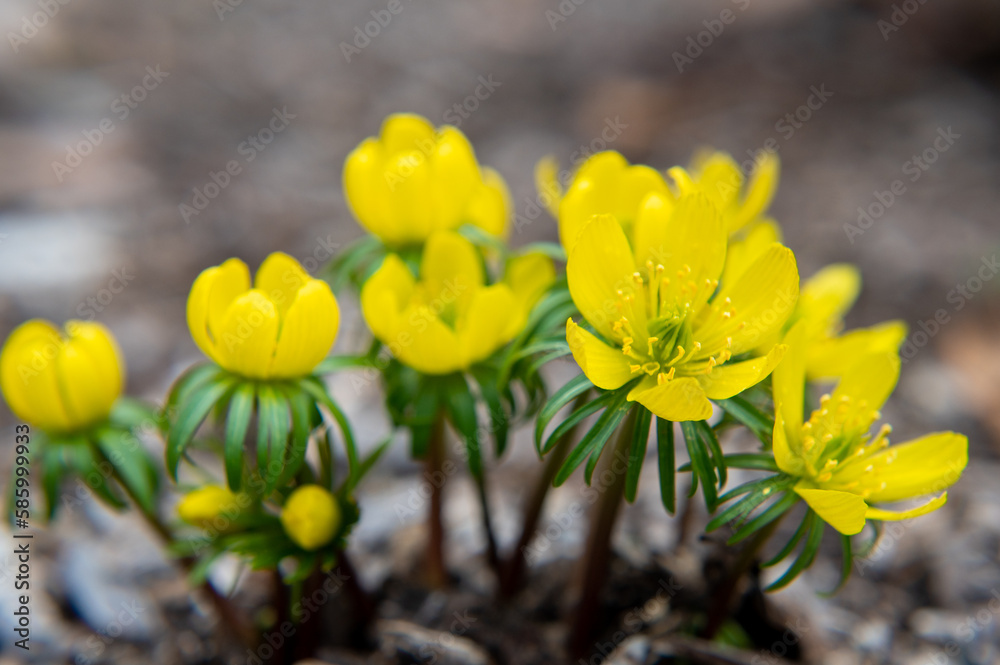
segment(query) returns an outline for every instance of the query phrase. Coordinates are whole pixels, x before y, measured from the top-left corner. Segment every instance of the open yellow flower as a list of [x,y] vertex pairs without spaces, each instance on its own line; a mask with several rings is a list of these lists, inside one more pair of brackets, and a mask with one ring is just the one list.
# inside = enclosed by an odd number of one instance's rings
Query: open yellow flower
[[899,513],[879,508],[872,504],[891,503],[941,492],[958,480],[968,461],[968,442],[965,436],[950,432],[934,433],[900,445],[890,446],[887,436],[892,429],[885,424],[875,436],[870,435],[871,426],[880,416],[878,411],[894,388],[898,378],[900,362],[896,352],[856,357],[833,392],[822,397],[820,407],[803,423],[803,394],[805,382],[806,347],[803,343],[806,325],[799,323],[788,334],[789,351],[773,377],[776,416],[773,437],[773,449],[776,463],[783,472],[800,478],[794,489],[819,516],[844,535],[860,533],[866,520],[902,520],[926,514],[946,503],[947,494],[943,493],[922,505]]
[[[843,333],[844,317],[856,299],[860,289],[861,279],[858,269],[851,264],[832,264],[822,269],[803,283],[799,300],[783,331],[778,331],[764,345],[776,343],[795,323],[803,322],[802,343],[805,348],[807,378],[811,381],[838,378],[850,367],[851,359],[870,354],[897,352],[908,331],[905,322],[896,320]],[[759,247],[749,251],[759,253]],[[734,244],[730,243],[731,252]]]
[[706,194],[719,211],[728,234],[735,233],[756,222],[765,221],[763,217],[776,191],[780,173],[780,162],[776,153],[765,151],[756,163],[752,176],[747,180],[740,167],[731,156],[723,152],[706,150],[696,154],[688,171],[676,167],[668,172],[683,189],[683,181],[688,178]]
[[426,374],[444,374],[464,370],[488,357],[514,337],[524,326],[531,308],[556,276],[551,260],[539,253],[529,253],[509,260],[502,283],[487,285],[481,258],[471,242],[453,231],[442,231],[431,236],[424,247],[419,281],[398,255],[390,254],[363,287],[361,293],[362,312],[373,334],[386,345],[401,362]]
[[232,259],[202,272],[193,284],[187,305],[187,320],[193,339],[202,351],[220,366],[234,373],[254,379],[293,378],[308,375],[329,352],[336,338],[339,324],[339,307],[327,283],[310,277],[295,259],[280,251],[267,257],[257,272],[252,289],[248,266],[239,259]]
[[539,191],[545,193],[551,204],[549,209],[559,222],[559,232],[561,243],[568,250],[574,242],[580,231],[595,214],[612,215],[629,234],[642,203],[651,192],[666,197],[672,197],[664,177],[654,169],[643,165],[631,165],[620,153],[613,151],[603,151],[595,154],[583,162],[574,175],[564,194],[559,186],[555,163],[550,160],[543,160],[535,171]]
[[466,223],[475,225],[495,236],[505,236],[510,206],[508,190],[501,176],[490,168],[480,169],[472,148],[464,134],[453,126],[442,126],[436,130],[425,118],[411,114],[394,114],[385,119],[379,137],[368,137],[347,158],[344,171],[344,191],[353,214],[365,228],[389,245],[420,244],[436,231],[456,229]]
[[36,319],[25,322],[12,332],[0,353],[0,385],[8,405],[17,417],[43,430],[54,432],[69,432],[80,431],[105,420],[122,391],[124,379],[124,366],[116,341],[108,329],[99,323],[70,320],[61,331],[48,321]]
[[[241,507],[241,500],[239,496],[224,487],[216,485],[208,485],[188,493],[178,504],[177,509],[178,516],[184,521],[195,526],[206,528],[214,527],[221,529],[227,528],[232,520],[238,517]],[[224,518],[216,525],[216,519]]]
[[610,216],[595,216],[586,224],[568,254],[567,271],[569,289],[574,302],[600,338],[568,319],[566,337],[576,360],[592,383],[605,390],[616,389],[641,376],[641,381],[627,395],[663,419],[676,421],[703,420],[713,413],[708,399],[727,399],[765,378],[779,361],[785,348],[780,344],[757,356],[730,364],[731,357],[754,350],[761,340],[782,327],[798,298],[798,275],[792,251],[776,243],[757,258],[736,282],[718,284],[725,260],[727,235],[721,216],[703,193],[691,192],[674,201],[654,194],[647,197],[636,219],[632,246],[618,222]]
[[318,485],[303,485],[294,490],[286,500],[280,515],[280,520],[287,535],[302,548],[310,551],[315,550],[330,542],[340,528],[341,520],[341,511],[335,497],[328,491]]

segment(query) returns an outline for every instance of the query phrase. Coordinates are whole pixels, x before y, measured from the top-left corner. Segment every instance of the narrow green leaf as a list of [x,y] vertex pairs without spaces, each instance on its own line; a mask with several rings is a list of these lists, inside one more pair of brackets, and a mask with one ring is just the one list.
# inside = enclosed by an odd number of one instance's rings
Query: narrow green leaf
[[446,406],[449,419],[455,429],[463,439],[468,453],[468,466],[474,478],[479,479],[483,477],[483,466],[481,446],[479,439],[475,400],[468,388],[465,379],[461,379],[450,386],[447,393]]
[[603,394],[574,411],[553,430],[545,441],[539,454],[546,454],[581,421],[610,405],[614,400],[614,393],[609,392]]
[[205,383],[192,390],[188,399],[178,404],[178,417],[169,429],[166,454],[167,470],[173,480],[177,480],[177,469],[181,456],[198,428],[219,399],[224,395],[231,385],[231,380],[219,380]]
[[763,568],[773,567],[789,556],[804,536],[808,530],[810,523],[808,519],[804,518],[800,523],[796,530],[780,551],[771,558],[760,565]]
[[851,537],[843,534],[839,534],[842,553],[840,578],[836,586],[827,592],[818,592],[821,597],[829,598],[837,594],[843,587],[850,577],[854,558]]
[[177,406],[186,402],[193,391],[218,378],[224,374],[224,370],[214,363],[207,362],[194,365],[183,373],[174,383],[169,391],[164,410],[168,418],[172,418],[172,413]]
[[716,401],[717,404],[738,421],[744,425],[763,443],[770,449],[774,425],[774,420],[742,396],[738,395],[729,399]]
[[62,448],[67,465],[75,471],[91,490],[97,496],[113,507],[120,510],[126,508],[127,505],[119,493],[108,484],[108,473],[100,468],[98,461],[95,457],[93,448],[89,444],[81,442],[78,444],[65,446]]
[[814,512],[810,510],[806,518],[809,523],[807,540],[801,552],[794,562],[779,579],[765,589],[769,592],[778,590],[788,585],[804,570],[812,564],[816,556],[822,539],[824,524]]
[[373,367],[373,363],[372,358],[366,355],[339,355],[329,357],[320,362],[312,372],[313,375],[324,375],[347,369]]
[[711,532],[725,524],[736,521],[738,526],[743,523],[752,512],[762,503],[767,500],[771,493],[764,491],[764,487],[755,492],[751,492],[745,499],[734,503],[721,513],[715,516],[705,527],[706,532]]
[[713,462],[718,474],[718,485],[719,489],[725,486],[727,479],[727,471],[725,457],[722,452],[721,447],[715,432],[705,421],[696,421],[694,425],[701,439],[707,446],[711,454]]
[[279,488],[285,486],[298,472],[304,463],[310,438],[316,422],[315,408],[305,393],[293,387],[289,387],[285,392],[291,410],[292,424],[292,438],[288,450],[288,458],[278,483]]
[[797,503],[799,499],[798,495],[793,492],[786,492],[762,512],[744,525],[726,542],[731,545],[738,543],[781,516]]
[[635,407],[639,409],[631,443],[625,485],[625,498],[630,503],[635,501],[640,474],[646,454],[652,415],[645,407]]
[[393,441],[393,435],[389,435],[382,440],[370,454],[362,459],[356,474],[352,474],[340,492],[345,496],[349,496],[353,490],[374,466]]
[[134,497],[143,511],[149,514],[154,513],[158,486],[158,479],[145,450],[137,438],[126,432],[105,429],[98,434],[97,443],[99,450],[116,471],[119,479]]
[[672,515],[676,509],[676,492],[675,459],[673,421],[657,418],[656,425],[658,461],[661,500],[666,510]]
[[627,391],[619,389],[605,411],[593,426],[569,454],[554,479],[554,486],[561,486],[577,468],[596,450],[604,446],[617,427],[624,418],[632,404],[627,402],[626,397]]
[[336,423],[344,443],[349,466],[349,474],[358,468],[359,461],[357,448],[352,429],[345,415],[342,410],[329,394],[324,384],[318,379],[314,377],[308,377],[299,383],[304,388],[311,394],[318,403],[323,405],[330,413]]
[[[717,494],[715,486],[715,476],[711,459],[705,442],[700,435],[694,422],[688,421],[681,423],[682,430],[694,473],[693,476],[700,482],[707,507],[710,512],[714,512],[717,502]],[[694,479],[692,485],[694,489]]]
[[236,389],[230,401],[225,430],[224,455],[227,481],[229,488],[236,493],[241,490],[243,478],[245,441],[253,411],[255,396],[255,386],[251,383],[241,383]]
[[482,372],[474,372],[479,389],[488,409],[488,428],[492,432],[495,443],[495,456],[498,458],[502,456],[506,449],[509,431],[510,415],[503,403],[500,392],[496,384],[489,375]]

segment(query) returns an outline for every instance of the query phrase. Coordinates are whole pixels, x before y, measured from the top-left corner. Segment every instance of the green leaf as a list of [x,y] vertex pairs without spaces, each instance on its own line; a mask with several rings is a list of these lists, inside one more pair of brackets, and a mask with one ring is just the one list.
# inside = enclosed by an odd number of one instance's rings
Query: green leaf
[[645,457],[649,437],[649,433],[652,415],[648,410],[642,407],[635,407],[639,408],[631,443],[625,485],[625,498],[630,503],[635,501],[640,474]]
[[620,390],[612,394],[614,397],[605,411],[593,426],[569,454],[554,479],[554,486],[561,486],[576,469],[595,451],[603,447],[633,405],[626,400],[627,390]]
[[420,393],[414,403],[414,417],[409,426],[411,433],[411,455],[416,459],[422,459],[426,457],[427,452],[434,425],[434,421],[440,408],[439,397],[436,391],[426,391]]
[[495,457],[500,458],[506,450],[509,431],[510,415],[504,406],[499,389],[496,384],[487,373],[479,371],[473,373],[489,413],[488,425],[495,441]]
[[140,441],[128,431],[104,429],[99,432],[97,442],[100,451],[117,473],[118,479],[135,499],[146,514],[155,514],[158,489],[158,478],[154,467]]
[[783,515],[800,500],[798,495],[793,492],[785,492],[780,498],[775,501],[761,513],[745,524],[728,539],[727,544],[732,545],[738,543]]
[[[54,517],[59,507],[59,501],[60,491],[66,469],[58,446],[48,446],[43,449],[42,456],[42,482],[43,492],[46,499],[47,518],[50,522]],[[15,486],[13,481],[10,488],[12,493]]]
[[340,491],[343,496],[349,496],[354,489],[374,466],[393,441],[393,435],[389,435],[383,439],[369,455],[362,459],[356,473],[352,473],[348,480]]
[[228,378],[201,384],[190,392],[188,398],[178,404],[178,417],[169,429],[166,454],[167,470],[173,480],[177,481],[177,469],[180,458],[198,428],[219,399],[226,393],[232,383]]
[[374,366],[372,358],[367,355],[337,355],[325,359],[318,364],[311,374],[316,375],[324,375],[347,369],[364,368],[370,368]]
[[666,510],[672,515],[676,511],[676,489],[673,421],[657,418],[656,425],[658,461],[661,500]]
[[556,261],[566,262],[566,251],[560,244],[551,242],[532,242],[518,249],[520,254],[525,254],[535,252],[544,254]]
[[766,447],[770,448],[774,426],[774,420],[742,396],[738,395],[729,399],[715,401],[718,405],[739,422],[746,426]]
[[446,406],[449,419],[456,430],[464,440],[468,454],[468,463],[470,471],[475,479],[483,478],[483,466],[481,448],[479,440],[475,401],[464,379],[459,379],[452,384],[447,392]]
[[281,476],[278,482],[278,486],[285,486],[298,473],[305,461],[310,437],[314,428],[314,420],[315,408],[305,393],[293,387],[288,387],[285,392],[291,409],[292,423],[292,439],[288,451],[288,458]]
[[323,405],[330,413],[337,425],[344,443],[346,455],[348,459],[349,473],[353,473],[358,468],[359,460],[357,449],[352,429],[345,415],[338,405],[329,394],[325,386],[318,378],[308,377],[299,383],[318,403]]
[[89,443],[79,442],[81,443],[63,446],[62,449],[67,466],[75,471],[91,490],[96,495],[111,506],[120,510],[126,508],[127,504],[116,490],[109,486],[107,482],[109,475],[106,470],[100,468],[99,463],[94,454],[94,450]]
[[172,412],[180,405],[188,401],[193,391],[222,376],[225,372],[219,366],[211,362],[195,364],[182,374],[175,382],[169,392],[164,411],[168,418],[173,419]]
[[822,597],[829,598],[838,593],[846,583],[850,577],[854,558],[851,537],[843,534],[838,534],[840,538],[842,553],[840,578],[836,586],[829,591],[818,593]]
[[241,383],[236,389],[230,401],[225,430],[224,454],[226,474],[228,485],[234,492],[240,491],[243,478],[245,441],[253,411],[255,396],[255,385],[251,383]]
[[540,454],[546,454],[575,427],[583,420],[608,406],[614,399],[614,393],[608,391],[574,411],[551,432],[544,444]]
[[705,442],[699,434],[699,431],[694,422],[686,421],[681,423],[682,430],[694,473],[692,483],[694,489],[695,478],[700,482],[707,507],[710,512],[714,512],[717,502],[717,494],[715,486],[715,476],[712,462]]
[[808,536],[805,544],[795,561],[778,580],[768,586],[765,590],[769,592],[778,590],[788,585],[804,570],[812,564],[818,551],[822,539],[824,524],[811,509],[804,520],[808,522]]
[[710,532],[729,522],[737,520],[741,525],[757,507],[770,497],[776,496],[776,490],[782,491],[788,488],[791,483],[783,476],[774,476],[748,483],[720,498],[720,504],[729,500],[729,494],[749,487],[748,497],[735,503],[710,521],[706,526],[706,531]]
[[808,519],[803,519],[792,536],[786,543],[779,552],[770,559],[761,564],[762,568],[773,567],[789,556],[804,536],[808,530],[810,523]]
[[548,402],[544,405],[536,417],[535,434],[536,449],[540,445],[545,429],[558,412],[573,400],[577,396],[593,387],[593,383],[583,374],[579,374],[569,381],[552,395]]
[[705,421],[696,421],[694,425],[701,439],[707,446],[711,454],[715,468],[717,470],[719,482],[718,486],[720,490],[727,483],[727,471],[725,459],[715,432]]
[[258,404],[258,430],[257,455],[259,472],[265,480],[264,496],[269,495],[274,489],[284,470],[284,461],[287,443],[291,429],[291,422],[289,414],[289,406],[283,395],[279,394],[275,387],[266,383],[260,385],[257,392]]

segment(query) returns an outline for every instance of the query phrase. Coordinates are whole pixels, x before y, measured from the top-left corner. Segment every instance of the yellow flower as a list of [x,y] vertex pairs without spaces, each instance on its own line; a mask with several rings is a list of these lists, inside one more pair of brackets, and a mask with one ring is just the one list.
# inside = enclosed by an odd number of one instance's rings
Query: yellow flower
[[[216,485],[208,485],[188,493],[178,504],[177,513],[182,520],[192,525],[204,528],[215,527],[221,530],[229,526],[230,522],[237,517],[241,507],[240,497],[224,487]],[[220,524],[216,524],[216,519],[221,517],[225,520]]]
[[328,491],[317,485],[303,485],[292,492],[286,500],[280,515],[280,520],[287,535],[302,548],[310,551],[315,550],[330,542],[340,527],[341,521],[341,512],[335,497]]
[[280,251],[270,255],[258,270],[253,289],[247,264],[235,258],[203,271],[193,284],[187,305],[187,320],[193,339],[202,351],[223,368],[246,377],[259,379],[299,377],[308,374],[328,353],[336,338],[339,324],[339,310],[337,302],[326,282],[310,277],[296,260]]
[[425,118],[411,114],[394,114],[385,119],[379,137],[368,137],[347,158],[344,171],[344,189],[350,209],[362,226],[388,244],[399,245],[422,243],[435,231],[456,229],[467,222],[497,236],[505,236],[510,206],[508,190],[501,176],[490,168],[480,169],[472,148],[464,134],[453,126],[442,126],[436,130]]
[[116,342],[109,330],[99,323],[70,320],[62,332],[49,322],[37,319],[25,322],[11,333],[0,353],[0,385],[9,406],[17,417],[46,431],[57,432],[79,431],[106,419],[114,403],[121,394],[124,380],[124,365]]
[[794,489],[819,516],[844,535],[859,533],[867,520],[900,520],[919,516],[935,510],[947,501],[945,492],[921,506],[900,512],[885,510],[871,505],[901,501],[942,491],[957,481],[968,460],[968,442],[965,436],[950,432],[934,433],[906,443],[890,447],[887,436],[892,429],[885,424],[875,436],[870,435],[871,426],[880,416],[878,411],[897,383],[900,363],[897,352],[874,354],[855,358],[832,394],[822,396],[819,408],[803,423],[803,398],[806,358],[804,340],[805,324],[797,324],[788,335],[789,352],[775,371],[773,381],[776,415],[773,437],[773,450],[777,465],[784,472],[800,478]]
[[650,167],[642,165],[631,165],[620,153],[613,151],[598,152],[585,160],[576,172],[565,193],[561,192],[556,173],[556,166],[552,160],[542,160],[536,170],[536,179],[539,191],[544,194],[550,203],[550,210],[559,222],[559,231],[561,243],[566,249],[570,249],[580,231],[595,214],[611,214],[629,234],[642,203],[649,194],[655,193],[665,197],[673,197],[662,175]]
[[[832,264],[822,269],[803,283],[797,306],[785,326],[785,333],[796,323],[803,322],[802,343],[805,349],[807,378],[811,381],[838,378],[850,367],[850,360],[868,354],[897,352],[906,335],[907,328],[904,322],[895,320],[841,334],[844,324],[843,318],[856,299],[860,289],[861,279],[858,269],[850,264]],[[777,342],[782,334],[779,330],[764,344]]]
[[780,161],[775,153],[765,151],[757,162],[749,183],[733,158],[724,152],[712,151],[702,151],[696,154],[688,171],[678,168],[668,171],[683,191],[684,181],[688,178],[708,196],[721,215],[728,233],[735,233],[755,222],[763,221],[763,216],[772,199],[778,183],[780,172]]
[[474,363],[484,360],[509,341],[523,328],[532,306],[556,277],[552,261],[539,253],[529,253],[509,260],[503,282],[487,285],[482,260],[471,242],[453,231],[442,231],[431,236],[424,247],[419,282],[398,255],[390,254],[363,287],[361,293],[362,312],[371,331],[403,363],[426,374],[444,374],[467,369]]
[[708,399],[727,399],[765,378],[780,360],[785,346],[775,345],[762,355],[730,364],[731,357],[754,350],[761,340],[781,328],[798,298],[798,274],[792,251],[774,243],[747,268],[739,280],[718,285],[726,254],[727,234],[720,215],[704,194],[692,191],[675,202],[655,194],[648,196],[636,219],[632,247],[620,225],[611,216],[596,216],[584,227],[568,254],[567,271],[569,290],[579,310],[603,340],[568,320],[566,337],[577,362],[594,385],[610,391],[638,377],[643,380],[628,393],[628,399],[639,402],[661,418],[675,421],[704,420],[713,413]]

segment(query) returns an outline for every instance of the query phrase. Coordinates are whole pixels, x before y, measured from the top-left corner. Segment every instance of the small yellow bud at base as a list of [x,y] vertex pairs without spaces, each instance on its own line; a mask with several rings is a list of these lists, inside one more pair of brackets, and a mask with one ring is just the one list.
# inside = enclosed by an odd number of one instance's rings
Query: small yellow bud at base
[[240,507],[238,496],[223,486],[209,485],[186,494],[177,507],[178,516],[185,522],[202,528],[215,527],[223,531],[223,526],[214,525],[215,520],[221,517],[226,520],[225,527],[229,527],[229,522],[236,517]]
[[280,515],[280,520],[289,538],[305,550],[315,550],[330,542],[340,527],[341,515],[339,505],[332,494],[318,485],[305,485],[296,489],[287,499]]

